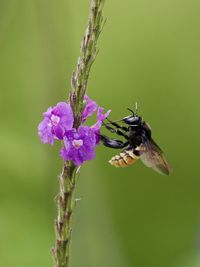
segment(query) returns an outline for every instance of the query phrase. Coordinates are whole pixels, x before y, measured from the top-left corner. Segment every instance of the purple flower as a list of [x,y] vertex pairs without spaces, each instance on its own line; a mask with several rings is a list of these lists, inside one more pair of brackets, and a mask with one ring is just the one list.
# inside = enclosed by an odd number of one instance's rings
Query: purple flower
[[100,132],[100,129],[102,125],[103,121],[104,120],[108,117],[111,111],[112,110],[108,110],[104,115],[103,113],[104,109],[105,108],[99,107],[97,111],[97,122],[95,124],[91,126],[91,130],[95,133],[96,137],[96,143],[98,144],[100,140],[99,136]]
[[82,118],[82,122],[86,122],[85,121],[88,117],[93,115],[96,110],[98,106],[97,106],[96,102],[91,99],[86,95],[85,94],[84,100],[86,101],[86,105],[83,112]]
[[61,102],[56,105],[56,106],[48,108],[48,110],[43,113],[44,118],[38,127],[38,133],[43,143],[49,143],[53,145],[55,140],[64,140],[64,147],[60,151],[60,155],[65,161],[72,160],[74,164],[78,166],[82,165],[84,161],[90,160],[94,159],[95,155],[95,146],[99,143],[100,139],[100,129],[104,120],[109,116],[110,110],[103,114],[104,109],[102,107],[98,107],[97,103],[85,95],[84,100],[86,103],[82,116],[82,125],[88,117],[93,115],[97,109],[97,121],[92,127],[80,125],[77,129],[73,128],[74,121],[73,112],[71,107],[69,103]]
[[77,129],[79,130],[73,129],[71,130],[66,132],[64,138],[64,146],[61,150],[60,153],[61,157],[65,160],[71,160],[73,161],[75,165],[80,166],[85,161],[94,159],[95,155],[95,153],[94,149],[96,144],[96,140],[95,133],[87,126],[81,126]]
[[50,143],[52,146],[54,142],[54,139],[58,139],[62,140],[65,133],[65,131],[67,131],[72,129],[74,120],[73,115],[72,108],[71,110],[70,104],[68,104],[64,102],[60,102],[54,107],[50,107],[47,111],[43,113],[44,118],[38,127],[38,133],[43,143]]

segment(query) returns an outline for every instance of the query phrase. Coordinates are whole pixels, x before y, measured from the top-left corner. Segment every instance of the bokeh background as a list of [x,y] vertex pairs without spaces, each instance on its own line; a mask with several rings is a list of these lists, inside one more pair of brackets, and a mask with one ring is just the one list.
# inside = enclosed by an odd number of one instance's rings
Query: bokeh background
[[[199,122],[200,78],[200,2],[195,0],[188,1],[182,0],[122,1],[108,0],[104,12],[107,22],[99,42],[100,52],[91,72],[88,94],[102,106],[112,109],[111,119],[118,119],[128,114],[127,107],[133,108],[137,100],[139,104],[139,112],[152,127],[154,138],[163,149],[174,170],[172,176],[164,177],[143,166],[140,162],[126,169],[115,169],[106,162],[115,152],[104,147],[98,146],[96,159],[83,166],[78,185],[76,195],[82,198],[75,210],[71,266],[90,267],[200,267],[200,195],[199,142],[200,126]],[[0,124],[0,266],[9,267],[41,266],[50,267],[52,263],[49,251],[54,242],[53,220],[57,214],[54,199],[58,190],[57,176],[61,170],[62,162],[58,155],[60,146],[42,145],[37,135],[37,126],[41,119],[41,114],[49,106],[66,99],[70,86],[70,76],[76,64],[81,39],[85,29],[89,7],[89,0],[0,0]]]

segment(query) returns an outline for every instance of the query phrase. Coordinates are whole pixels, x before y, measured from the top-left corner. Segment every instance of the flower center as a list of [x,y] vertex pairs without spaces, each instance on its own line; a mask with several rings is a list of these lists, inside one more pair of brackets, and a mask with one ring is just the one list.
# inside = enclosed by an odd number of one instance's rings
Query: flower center
[[80,140],[77,140],[76,139],[72,141],[72,145],[77,149],[79,149],[83,144],[83,140],[79,139]]
[[51,117],[51,121],[53,126],[57,126],[59,124],[60,118],[60,117],[53,114]]

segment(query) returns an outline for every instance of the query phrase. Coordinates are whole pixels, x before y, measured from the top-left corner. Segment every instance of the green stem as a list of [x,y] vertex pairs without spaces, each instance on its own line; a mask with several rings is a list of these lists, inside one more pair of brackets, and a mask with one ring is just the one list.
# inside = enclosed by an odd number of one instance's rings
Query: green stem
[[71,82],[72,90],[70,96],[70,102],[74,112],[75,116],[75,127],[77,128],[81,123],[81,118],[82,112],[84,107],[83,102],[87,87],[90,70],[92,65],[95,60],[98,53],[97,45],[97,41],[102,30],[105,21],[104,20],[102,15],[102,11],[104,4],[105,0],[91,0],[90,10],[90,14],[88,20],[88,25],[84,36],[81,43],[80,50],[80,55],[78,59],[76,70],[72,74]]
[[[78,128],[81,124],[82,113],[84,108],[84,98],[86,91],[91,67],[98,53],[97,46],[97,41],[103,27],[103,22],[102,11],[105,0],[91,0],[88,24],[85,34],[81,43],[80,52],[76,69],[72,74],[71,83],[70,103],[74,114],[74,127]],[[74,204],[74,200],[73,196],[79,171],[79,169],[70,161],[67,162],[64,162],[63,170],[59,178],[60,190],[57,199],[58,215],[55,221],[56,242],[54,248],[52,249],[52,253],[54,261],[54,267],[69,267],[70,243],[72,230],[71,221]]]
[[68,266],[69,258],[69,245],[71,237],[71,218],[74,205],[73,195],[74,193],[76,181],[77,173],[77,167],[71,162],[66,162],[64,165],[63,170],[59,178],[60,190],[57,198],[58,216],[55,222],[56,242],[55,246],[52,251],[54,258],[54,267],[64,267]]

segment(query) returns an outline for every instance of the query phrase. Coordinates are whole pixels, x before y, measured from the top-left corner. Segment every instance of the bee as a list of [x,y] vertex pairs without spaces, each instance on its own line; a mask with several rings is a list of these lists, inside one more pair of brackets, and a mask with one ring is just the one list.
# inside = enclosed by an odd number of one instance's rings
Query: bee
[[[126,167],[135,163],[139,159],[148,167],[150,167],[157,172],[161,174],[168,175],[172,172],[172,170],[164,155],[163,151],[161,149],[152,138],[151,128],[147,122],[143,121],[142,117],[138,116],[137,111],[137,102],[136,105],[136,112],[128,108],[131,113],[131,115],[117,121],[112,121],[108,119],[108,123],[104,123],[105,128],[111,132],[123,137],[126,140],[122,141],[117,139],[112,139],[104,135],[100,134],[100,139],[104,146],[116,149],[123,149],[120,153],[112,157],[109,161],[110,164],[116,167]],[[122,125],[118,124],[118,122],[122,122]]]

